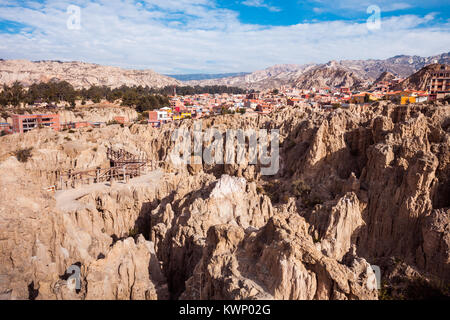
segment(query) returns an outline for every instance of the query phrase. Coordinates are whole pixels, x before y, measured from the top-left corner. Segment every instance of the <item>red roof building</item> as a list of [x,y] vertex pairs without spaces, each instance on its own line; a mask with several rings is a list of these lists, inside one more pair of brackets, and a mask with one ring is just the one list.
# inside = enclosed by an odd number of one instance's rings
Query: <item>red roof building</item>
[[24,115],[20,115],[14,114],[16,115],[12,115],[13,127],[13,133],[22,133],[27,132],[36,128],[40,128],[47,127],[51,128],[56,131],[60,131],[60,123],[58,114],[46,114]]

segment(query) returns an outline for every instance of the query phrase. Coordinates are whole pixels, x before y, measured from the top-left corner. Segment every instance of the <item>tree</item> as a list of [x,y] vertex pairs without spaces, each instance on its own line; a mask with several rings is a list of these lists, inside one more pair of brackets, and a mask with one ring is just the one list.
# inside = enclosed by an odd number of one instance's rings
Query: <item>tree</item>
[[25,96],[24,93],[24,89],[22,85],[19,81],[15,81],[9,91],[9,94],[10,102],[13,106],[18,107],[23,100]]

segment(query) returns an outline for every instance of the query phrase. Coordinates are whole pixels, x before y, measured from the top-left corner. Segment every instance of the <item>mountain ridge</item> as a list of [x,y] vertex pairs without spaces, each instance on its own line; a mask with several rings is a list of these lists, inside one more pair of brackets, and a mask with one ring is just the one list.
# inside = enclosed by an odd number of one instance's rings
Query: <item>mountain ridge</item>
[[[25,85],[30,85],[37,82],[47,82],[53,80],[66,81],[70,83],[76,88],[85,88],[93,85],[114,87],[119,87],[123,85],[132,86],[146,86],[158,88],[166,86],[182,86],[189,85],[193,86],[220,85],[237,87],[245,89],[264,90],[283,87],[289,87],[303,89],[327,86],[334,87],[345,86],[366,88],[376,81],[382,74],[388,72],[397,77],[406,78],[430,64],[450,64],[450,52],[428,57],[399,55],[386,59],[350,60],[333,60],[323,64],[280,64],[250,73],[232,73],[233,77],[228,74],[202,74],[180,75],[163,75],[149,69],[143,70],[136,70],[76,61],[66,62],[55,60],[42,60],[38,61],[20,60],[6,60],[0,59],[0,85],[5,84],[9,85],[18,80]],[[172,77],[176,76],[186,79],[193,78],[207,78],[207,79],[183,81]]]
[[85,88],[95,85],[100,86],[106,86],[114,88],[124,85],[130,86],[139,85],[159,88],[170,85],[182,85],[178,80],[160,74],[152,70],[143,70],[123,69],[118,67],[108,66],[104,66],[97,64],[75,61],[68,62],[54,61],[5,60],[0,60],[0,84],[5,84],[9,85],[16,81],[23,83],[26,86],[39,82],[46,82],[54,80],[70,82],[76,89]]
[[[351,85],[354,83],[361,84],[366,86],[370,83],[376,81],[383,72],[389,72],[393,74],[397,77],[406,78],[428,65],[436,63],[445,64],[450,64],[450,52],[428,57],[400,55],[385,59],[351,60],[333,60],[323,64],[290,65],[277,65],[261,70],[255,72],[245,76],[202,81],[188,81],[188,84],[195,85],[231,85],[243,88],[261,90],[269,89],[275,86],[285,86],[294,87],[302,89],[310,89],[315,85],[321,84],[328,86],[334,84]],[[334,67],[337,71],[341,72],[345,71],[344,74],[339,74],[327,73],[326,68]],[[313,72],[314,69],[316,77],[311,79],[304,79]]]

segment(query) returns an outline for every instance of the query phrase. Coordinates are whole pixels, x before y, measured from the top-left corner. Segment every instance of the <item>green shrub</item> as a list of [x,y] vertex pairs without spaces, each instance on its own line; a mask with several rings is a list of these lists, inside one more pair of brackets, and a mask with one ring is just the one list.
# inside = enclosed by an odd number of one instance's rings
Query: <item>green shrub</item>
[[139,230],[135,227],[133,228],[131,228],[128,233],[129,238],[130,237],[134,237],[133,238],[137,236],[139,234]]
[[24,163],[28,161],[32,156],[31,151],[32,153],[33,148],[31,147],[32,148],[28,148],[17,150],[15,153],[15,155],[18,160],[19,161]]
[[115,125],[119,124],[117,121],[113,120],[106,123],[107,126],[113,125]]
[[450,300],[450,284],[439,284],[427,281],[421,278],[418,278],[413,280],[409,283],[405,293],[406,299],[411,300]]
[[312,208],[316,207],[315,206],[319,204],[323,204],[323,201],[317,197],[308,197],[304,199],[303,198],[303,202],[307,207]]
[[303,197],[307,196],[311,193],[311,189],[309,185],[301,179],[299,179],[294,181],[293,180],[292,186],[293,190],[293,194],[296,196],[300,196]]
[[337,109],[341,108],[341,104],[339,103],[333,103],[332,106],[333,109]]

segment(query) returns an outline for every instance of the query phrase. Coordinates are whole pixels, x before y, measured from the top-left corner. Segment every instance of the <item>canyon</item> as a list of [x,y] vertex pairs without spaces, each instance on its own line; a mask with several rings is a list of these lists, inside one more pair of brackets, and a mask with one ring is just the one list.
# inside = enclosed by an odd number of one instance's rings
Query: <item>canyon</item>
[[[171,136],[175,129],[193,129],[194,120],[167,124],[158,129],[138,124],[59,132],[43,129],[0,137],[0,298],[5,299],[149,300],[164,299],[280,299],[303,300],[367,300],[389,298],[427,298],[419,294],[447,296],[450,277],[450,105],[442,102],[396,106],[384,100],[367,107],[354,105],[330,111],[315,109],[305,105],[281,108],[271,114],[252,117],[225,115],[202,119],[203,128],[232,129],[278,129],[280,133],[280,170],[275,176],[262,176],[259,164],[174,164],[169,159],[174,146]],[[86,170],[110,165],[106,154],[109,148],[145,155],[152,164],[143,175],[128,181],[111,181],[49,192],[47,187],[58,184],[56,170]],[[79,266],[81,287],[74,291],[69,285],[68,267]],[[372,264],[381,268],[381,289],[367,285],[374,275]],[[20,162],[16,152],[32,147],[30,159]]]

